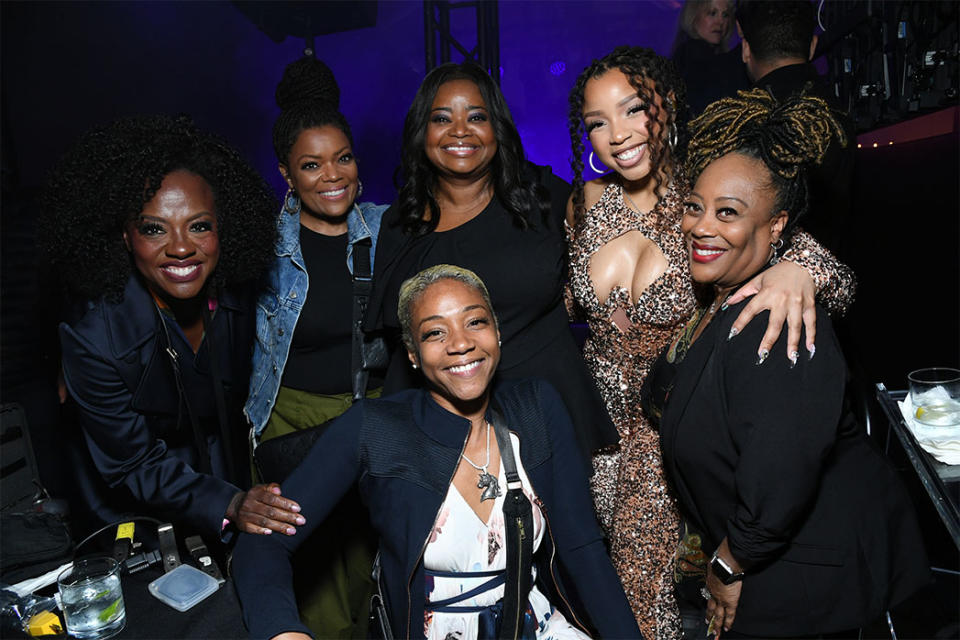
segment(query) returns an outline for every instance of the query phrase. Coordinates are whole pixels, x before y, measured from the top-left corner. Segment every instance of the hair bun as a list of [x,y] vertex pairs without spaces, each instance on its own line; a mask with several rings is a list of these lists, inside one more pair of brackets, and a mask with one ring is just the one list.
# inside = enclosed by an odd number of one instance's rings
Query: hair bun
[[282,110],[286,110],[303,101],[312,101],[321,102],[335,109],[339,109],[340,90],[332,71],[324,62],[312,57],[305,57],[286,65],[282,78],[275,91],[275,99],[277,104]]

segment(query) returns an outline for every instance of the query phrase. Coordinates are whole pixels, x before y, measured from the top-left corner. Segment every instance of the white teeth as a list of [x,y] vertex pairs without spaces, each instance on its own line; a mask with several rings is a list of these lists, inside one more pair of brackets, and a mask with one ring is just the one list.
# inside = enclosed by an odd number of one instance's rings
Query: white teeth
[[476,368],[480,365],[481,361],[479,360],[463,365],[453,366],[449,368],[449,371],[456,373],[464,373],[472,370]]
[[338,197],[343,194],[346,190],[346,188],[340,188],[340,189],[323,192],[319,192],[322,197],[333,198]]
[[718,255],[724,252],[724,250],[699,249],[698,249],[697,248],[693,249],[693,250],[696,255],[703,256],[709,256]]
[[446,150],[454,152],[465,152],[470,151],[475,148],[471,146],[448,146],[443,148],[447,149]]
[[171,266],[164,267],[165,270],[168,271],[177,276],[183,277],[191,274],[197,270],[198,265],[192,265],[183,267]]
[[638,146],[628,150],[622,152],[618,154],[613,154],[620,160],[627,161],[637,157],[647,144],[645,143]]

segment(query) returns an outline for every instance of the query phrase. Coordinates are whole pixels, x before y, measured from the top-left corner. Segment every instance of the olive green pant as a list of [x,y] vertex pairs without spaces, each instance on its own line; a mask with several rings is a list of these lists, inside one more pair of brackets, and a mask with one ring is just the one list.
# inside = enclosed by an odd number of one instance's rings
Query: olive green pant
[[[294,589],[302,621],[319,638],[367,638],[368,607],[374,586],[370,576],[378,540],[370,525],[368,517],[355,487],[348,492],[325,520],[301,545],[293,557]],[[323,395],[281,387],[267,426],[261,436],[261,441],[320,424],[340,415],[351,406],[351,394]],[[381,388],[368,392],[367,397],[379,397]]]

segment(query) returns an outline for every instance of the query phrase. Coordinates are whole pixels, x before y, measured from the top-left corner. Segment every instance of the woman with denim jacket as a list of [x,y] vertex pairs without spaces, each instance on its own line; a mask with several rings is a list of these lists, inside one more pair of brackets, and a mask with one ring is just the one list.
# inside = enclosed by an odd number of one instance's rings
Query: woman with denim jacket
[[[353,399],[352,344],[354,258],[368,250],[371,271],[383,206],[356,201],[362,191],[349,125],[337,108],[340,93],[328,66],[313,58],[304,58],[288,66],[275,95],[282,112],[274,126],[273,141],[281,172],[289,187],[277,223],[276,257],[257,305],[257,331],[248,399],[244,411],[251,423],[255,441],[261,441],[327,422],[349,408]],[[303,621],[320,637],[349,638],[358,618],[364,625],[375,542],[365,513],[357,509],[356,501],[347,498],[315,535],[297,560],[305,572],[297,577],[296,589]],[[370,396],[379,395],[379,389],[367,391]]]

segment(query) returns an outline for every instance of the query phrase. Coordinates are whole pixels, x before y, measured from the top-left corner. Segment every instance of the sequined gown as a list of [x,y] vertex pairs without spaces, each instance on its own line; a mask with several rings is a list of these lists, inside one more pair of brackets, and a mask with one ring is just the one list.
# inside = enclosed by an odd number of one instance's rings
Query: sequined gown
[[[678,180],[650,213],[637,213],[625,204],[620,183],[610,184],[573,230],[567,225],[569,267],[568,307],[584,312],[591,334],[584,346],[584,356],[621,438],[620,446],[594,454],[595,473],[590,482],[598,517],[609,538],[611,557],[642,632],[647,639],[682,638],[682,626],[674,594],[673,565],[679,539],[679,515],[664,479],[658,435],[640,409],[640,390],[652,364],[693,312],[695,303],[687,256],[680,228],[684,200],[689,186]],[[590,277],[590,258],[606,243],[635,229],[658,246],[669,266],[633,303],[626,288],[614,287],[605,301],[598,299]],[[783,259],[800,265],[813,277],[820,303],[832,313],[844,312],[852,302],[856,283],[854,273],[808,235],[798,228]],[[614,320],[618,311],[630,322],[624,330]]]
[[[570,288],[575,301],[585,314],[591,334],[584,346],[584,357],[622,439],[619,448],[594,455],[595,473],[591,481],[598,516],[609,538],[611,556],[645,639],[681,638],[681,622],[675,598],[672,572],[673,558],[679,539],[679,515],[664,481],[658,437],[640,409],[640,389],[652,364],[692,312],[695,304],[679,223],[683,198],[673,186],[651,214],[637,214],[624,203],[620,184],[610,184],[575,229],[568,228],[570,263]],[[667,269],[633,302],[627,289],[615,286],[605,301],[598,299],[590,277],[589,262],[594,253],[608,242],[631,230],[638,230],[657,245],[668,261]],[[657,213],[676,221],[661,231],[653,224]],[[630,324],[624,331],[613,320],[618,309],[623,311]]]

